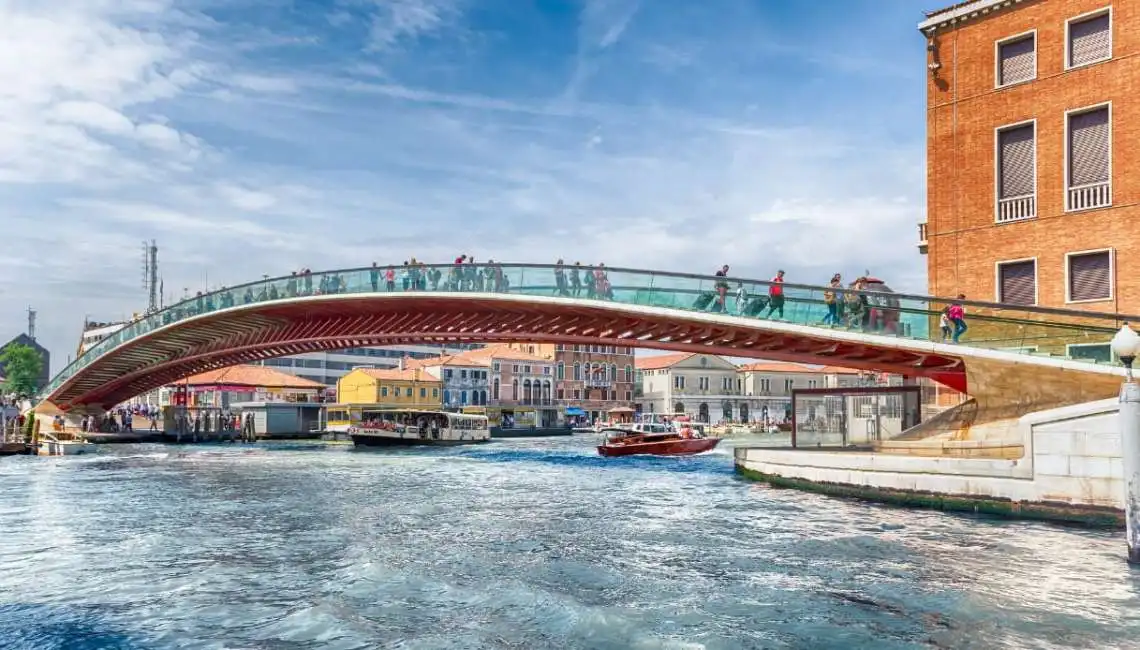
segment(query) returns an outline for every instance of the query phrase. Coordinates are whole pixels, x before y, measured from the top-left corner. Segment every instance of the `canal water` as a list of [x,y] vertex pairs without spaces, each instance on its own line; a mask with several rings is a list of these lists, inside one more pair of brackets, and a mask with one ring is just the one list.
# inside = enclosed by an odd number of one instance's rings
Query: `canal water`
[[584,437],[497,442],[479,447],[360,453],[345,446],[282,444],[180,447],[148,445],[107,448],[88,458],[0,458],[0,649],[283,648],[711,649],[716,648],[1140,648],[1140,572],[1130,572],[1122,560],[1123,535],[877,506],[764,487],[734,477],[729,450],[694,458],[600,459]]

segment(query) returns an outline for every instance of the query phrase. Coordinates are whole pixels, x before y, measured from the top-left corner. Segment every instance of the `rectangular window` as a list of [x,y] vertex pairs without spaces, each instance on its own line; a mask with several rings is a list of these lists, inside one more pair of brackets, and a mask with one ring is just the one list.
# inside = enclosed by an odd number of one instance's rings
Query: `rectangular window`
[[409,398],[413,396],[413,390],[410,386],[406,388],[405,396]]
[[1002,87],[1033,80],[1036,76],[1036,45],[1035,34],[1031,33],[1023,36],[1018,36],[997,44],[997,74],[996,87]]
[[1100,344],[1070,344],[1066,346],[1066,353],[1070,358],[1077,359],[1091,360],[1103,363],[1110,363],[1116,360],[1112,352],[1110,344],[1106,343]]
[[380,392],[381,397],[388,397],[388,387],[384,386],[385,387],[381,387]]
[[420,398],[426,398],[427,394],[427,389],[422,387],[420,389]]
[[1112,259],[1110,250],[1071,254],[1067,254],[1067,299],[1071,302],[1109,300],[1112,296]]
[[1072,211],[1111,206],[1110,168],[1111,164],[1111,131],[1109,106],[1102,106],[1094,109],[1069,114],[1067,118],[1067,154],[1068,164],[1066,202],[1066,209]]
[[439,396],[439,389],[437,388],[433,388],[432,391],[432,397],[434,398],[438,398]]
[[1066,68],[1074,68],[1110,59],[1112,55],[1111,22],[1111,10],[1105,9],[1091,15],[1086,15],[1070,20],[1067,25],[1068,39],[1066,57]]
[[512,367],[512,372],[516,374],[519,373],[520,367],[518,364],[513,364]]
[[1000,223],[1032,218],[1036,217],[1035,140],[1035,123],[1031,123],[999,129],[997,133],[997,177],[996,182],[998,193],[997,199],[996,221]]
[[998,302],[1015,305],[1036,305],[1036,260],[1025,260],[999,263],[997,269]]
[[575,400],[579,400],[581,395],[581,393],[580,389],[574,389],[573,394],[573,399]]

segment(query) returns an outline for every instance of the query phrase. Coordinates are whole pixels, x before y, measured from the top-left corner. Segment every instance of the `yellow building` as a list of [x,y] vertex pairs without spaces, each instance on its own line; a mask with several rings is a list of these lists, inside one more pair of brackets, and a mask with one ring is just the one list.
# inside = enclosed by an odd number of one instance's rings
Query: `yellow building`
[[343,404],[365,405],[383,408],[394,408],[439,410],[441,406],[442,383],[420,368],[410,369],[389,369],[359,368],[350,372],[337,381],[337,401]]

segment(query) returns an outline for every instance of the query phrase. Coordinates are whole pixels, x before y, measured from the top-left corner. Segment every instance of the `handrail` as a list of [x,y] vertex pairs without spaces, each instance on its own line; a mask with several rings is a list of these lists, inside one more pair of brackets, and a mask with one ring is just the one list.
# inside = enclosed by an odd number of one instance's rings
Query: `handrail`
[[[401,265],[371,266],[265,278],[193,296],[132,322],[95,344],[56,375],[42,393],[45,397],[78,370],[120,344],[172,322],[196,315],[202,303],[209,303],[211,310],[226,308],[213,306],[215,298],[225,297],[232,299],[257,287],[264,292],[268,286],[275,293],[280,283],[312,281],[313,277],[336,277],[340,279],[353,274],[377,274],[381,283],[385,283],[382,274],[388,270],[401,271],[407,267],[421,273],[439,269],[443,283],[451,281],[450,272],[461,265],[451,264],[417,264],[414,268]],[[642,276],[648,280],[648,286],[614,284],[614,291],[687,294],[711,293],[719,282],[731,286],[749,284],[750,296],[757,296],[775,283],[765,280],[599,266],[538,264],[534,263],[509,264],[490,262],[463,263],[461,269],[485,274],[488,268],[519,273],[520,282],[528,269],[554,273],[561,269],[566,275],[574,271],[589,273],[602,269],[606,274]],[[930,308],[937,304],[950,304],[954,299],[806,284],[782,283],[787,302],[820,302],[818,294],[832,293],[838,298],[854,294],[866,296],[873,301],[893,302],[894,306],[883,307],[897,312],[933,316],[940,310]],[[1000,322],[1027,325],[1049,325],[1085,331],[1104,332],[1114,330],[1121,320],[1140,320],[1139,316],[962,300],[961,304],[972,308],[1067,317],[1084,320],[1110,320],[1112,324],[1094,325],[1083,323],[1077,325],[976,314],[970,315],[973,320],[993,319]],[[548,290],[555,287],[547,283],[534,286],[512,286],[509,292]],[[661,286],[663,280],[685,280],[698,282],[696,287],[677,287]],[[925,303],[925,309],[902,305],[907,300]],[[816,298],[809,300],[788,293],[806,292]],[[363,292],[358,288],[348,293],[368,293],[366,286]]]

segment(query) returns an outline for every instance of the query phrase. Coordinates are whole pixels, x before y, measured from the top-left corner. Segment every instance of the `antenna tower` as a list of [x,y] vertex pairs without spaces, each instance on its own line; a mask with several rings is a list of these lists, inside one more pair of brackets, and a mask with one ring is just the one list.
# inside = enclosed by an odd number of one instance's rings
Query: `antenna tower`
[[30,305],[27,310],[28,318],[28,325],[27,334],[30,339],[34,341],[35,339],[35,326],[37,313]]

